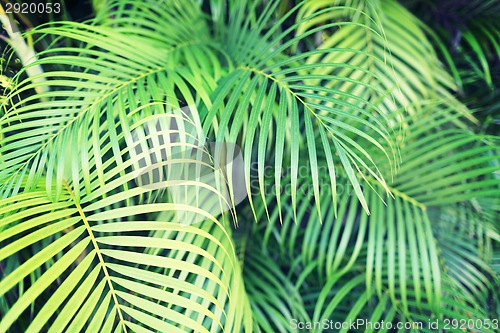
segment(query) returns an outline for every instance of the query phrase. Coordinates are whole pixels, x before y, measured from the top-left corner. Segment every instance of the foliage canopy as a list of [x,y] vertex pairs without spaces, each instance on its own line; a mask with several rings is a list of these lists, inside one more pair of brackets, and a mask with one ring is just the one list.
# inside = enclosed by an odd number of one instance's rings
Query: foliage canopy
[[[305,1],[189,0],[155,1],[113,0],[96,2],[96,17],[84,23],[65,21],[40,26],[26,33],[25,38],[36,42],[38,60],[23,67],[11,80],[2,75],[5,88],[0,115],[0,332],[294,332],[292,321],[317,322],[326,318],[340,323],[361,318],[373,322],[426,322],[433,320],[499,318],[499,143],[488,124],[499,108],[495,98],[496,70],[491,64],[500,52],[500,6],[494,1],[470,1],[472,8],[455,2],[454,10],[468,14],[461,47],[451,51],[447,41],[457,32],[428,26],[415,16],[419,5],[391,0],[329,0]],[[224,214],[216,215],[192,203],[175,203],[166,188],[179,186],[167,177],[162,190],[148,188],[135,183],[134,165],[151,158],[150,141],[134,142],[129,138],[147,122],[175,112],[176,144],[189,150],[193,143],[189,125],[200,125],[193,140],[236,143],[242,149],[248,199]],[[180,211],[203,217],[203,222],[176,221]],[[198,180],[182,184],[194,195],[207,186]],[[15,56],[15,46],[5,50],[3,59],[9,64]],[[216,199],[225,199],[219,188],[210,187]],[[38,75],[29,75],[30,65],[44,69]],[[176,111],[192,107],[192,118]],[[133,153],[139,144],[142,154]]]

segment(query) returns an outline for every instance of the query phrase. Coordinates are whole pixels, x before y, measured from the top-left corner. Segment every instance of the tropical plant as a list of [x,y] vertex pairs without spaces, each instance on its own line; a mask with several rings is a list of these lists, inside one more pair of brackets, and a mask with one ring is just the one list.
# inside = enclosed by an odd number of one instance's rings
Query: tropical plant
[[[482,126],[486,117],[495,117],[493,104],[484,103],[478,111],[468,106],[478,97],[464,90],[482,80],[493,90],[497,80],[490,66],[498,57],[498,20],[483,21],[476,14],[463,50],[464,64],[449,51],[445,32],[428,26],[396,0],[312,0],[308,1],[188,0],[150,1],[114,0],[95,1],[96,17],[87,22],[54,22],[26,32],[23,38],[34,41],[38,60],[26,62],[12,79],[3,74],[0,127],[0,332],[281,332],[310,331],[392,331],[372,323],[414,324],[412,331],[435,332],[428,324],[438,319],[441,332],[447,320],[455,320],[485,332],[497,331],[500,305],[499,195],[500,189],[498,138]],[[231,169],[217,170],[229,189],[229,197],[220,182],[208,184],[183,172],[191,167],[215,169],[216,151],[205,149],[207,141],[240,145],[245,182],[237,189]],[[227,212],[210,209],[200,203],[203,190],[217,203],[229,206]],[[3,54],[5,68],[14,62],[20,51],[12,42]],[[471,1],[495,18],[500,11],[491,12],[492,1]],[[234,192],[242,189],[249,197],[236,207]],[[157,169],[138,175],[141,165],[161,165]],[[355,329],[335,324],[367,320]],[[175,200],[174,189],[181,189],[188,200]],[[192,159],[193,153],[209,155],[208,159]],[[463,332],[452,323],[445,331]]]

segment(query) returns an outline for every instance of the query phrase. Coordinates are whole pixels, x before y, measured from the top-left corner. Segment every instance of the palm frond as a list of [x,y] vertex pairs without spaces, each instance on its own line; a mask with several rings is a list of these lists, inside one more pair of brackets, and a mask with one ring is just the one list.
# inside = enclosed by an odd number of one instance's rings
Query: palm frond
[[[220,42],[224,46],[235,67],[220,83],[214,93],[214,102],[204,119],[205,130],[213,126],[217,140],[228,140],[235,143],[240,135],[248,171],[251,159],[258,159],[258,176],[261,184],[264,176],[264,160],[270,151],[277,151],[274,157],[275,181],[277,188],[282,187],[280,169],[289,167],[292,171],[291,187],[294,194],[297,188],[296,175],[299,160],[305,155],[309,158],[317,209],[321,210],[319,197],[318,154],[324,152],[328,157],[328,166],[333,203],[336,201],[334,160],[338,161],[348,172],[357,194],[364,207],[368,211],[360,184],[354,173],[360,168],[367,170],[377,182],[385,186],[384,176],[379,171],[366,147],[372,146],[381,151],[390,162],[394,160],[393,146],[383,121],[376,120],[377,108],[362,97],[351,103],[352,95],[334,87],[307,84],[307,78],[315,75],[314,69],[319,66],[340,70],[346,66],[335,59],[358,52],[347,47],[317,49],[294,55],[293,46],[320,29],[315,29],[302,34],[297,30],[303,22],[314,19],[318,14],[307,16],[284,31],[279,30],[279,25],[269,26],[269,19],[278,2],[269,2],[257,22],[252,21],[252,15],[244,18],[240,12],[229,12],[229,29]],[[330,55],[333,59],[318,66],[307,64],[306,59],[314,55]],[[362,81],[340,76],[339,81],[362,86],[371,91]],[[323,102],[337,103],[357,111],[350,114]],[[297,136],[301,132],[306,133],[303,143],[284,139]],[[326,25],[331,28],[358,24],[347,22],[336,22]],[[299,4],[278,21],[283,22],[300,8]],[[373,136],[363,134],[363,128],[370,128]],[[331,75],[321,73],[316,76],[326,80]],[[354,135],[364,142],[358,143],[353,140]],[[335,119],[349,118],[350,123]],[[332,8],[328,11],[337,12],[338,8]],[[256,39],[260,33],[264,34],[263,38]],[[295,37],[286,38],[295,31]],[[354,66],[361,71],[365,69],[360,66]],[[363,111],[365,106],[371,111]],[[289,147],[284,143],[291,141]],[[281,198],[277,197],[279,207]],[[292,198],[296,203],[296,194]],[[374,89],[373,94],[380,93]]]
[[[107,123],[115,123],[116,119],[126,120],[128,111],[155,101],[164,101],[168,95],[170,104],[180,108],[174,90],[179,90],[185,104],[193,104],[197,102],[189,90],[189,86],[200,79],[199,94],[206,102],[208,94],[201,91],[214,83],[205,80],[189,71],[181,71],[170,78],[169,72],[175,72],[173,61],[178,50],[184,47],[207,48],[203,53],[210,53],[207,40],[203,38],[204,29],[192,32],[188,43],[177,44],[179,36],[166,37],[150,36],[149,29],[137,29],[132,32],[101,25],[97,26],[68,22],[58,26],[39,28],[37,34],[49,34],[83,43],[82,47],[54,47],[39,53],[40,60],[35,63],[49,68],[57,66],[62,70],[46,70],[41,76],[47,79],[41,83],[34,78],[28,78],[18,84],[13,92],[7,96],[5,103],[11,102],[9,111],[0,120],[3,142],[0,159],[2,166],[0,173],[2,196],[18,192],[24,179],[29,179],[25,186],[28,191],[42,174],[46,174],[49,190],[52,178],[56,179],[56,192],[48,195],[57,199],[62,190],[62,175],[70,169],[74,175],[81,166],[86,179],[90,172],[86,165],[86,159],[105,141],[99,138],[100,129],[107,128]],[[45,87],[45,93],[17,101],[16,96],[39,86]],[[73,156],[66,158],[60,157],[58,151],[66,151],[65,147],[82,147],[82,154],[73,149]],[[116,128],[109,133],[110,138],[118,132]],[[40,127],[40,114],[45,125]],[[169,10],[164,10],[163,15],[168,16]],[[115,156],[119,149],[115,144]],[[98,161],[103,156],[94,156]],[[209,63],[215,59],[207,57]],[[73,68],[73,72],[66,69]]]
[[[22,283],[28,275],[37,272],[37,280],[9,309],[0,322],[0,332],[6,332],[26,309],[41,296],[48,299],[31,323],[18,323],[28,332],[37,332],[43,329],[58,331],[63,327],[71,331],[78,331],[87,326],[103,331],[152,330],[179,332],[184,328],[204,332],[251,330],[252,319],[241,279],[237,278],[241,272],[237,262],[231,236],[225,223],[218,220],[208,212],[193,205],[164,201],[149,202],[139,199],[151,189],[126,185],[133,179],[134,174],[123,175],[123,171],[151,154],[149,149],[138,155],[128,153],[135,147],[129,146],[119,152],[122,159],[109,160],[103,167],[105,171],[104,185],[100,182],[96,157],[89,160],[91,195],[83,193],[77,200],[74,187],[63,179],[63,189],[58,202],[52,203],[43,189],[13,196],[1,202],[2,223],[0,260],[11,259],[23,252],[39,251],[28,260],[13,268],[0,283],[0,294],[3,295]],[[192,212],[188,216],[203,215],[203,223],[180,223],[174,216],[184,211]],[[107,144],[96,154],[105,155],[113,150],[113,145]],[[125,140],[122,132],[118,137],[118,142]],[[169,187],[168,181],[160,179],[164,186]],[[54,240],[43,248],[46,240]],[[127,202],[128,206],[122,207],[120,202]]]

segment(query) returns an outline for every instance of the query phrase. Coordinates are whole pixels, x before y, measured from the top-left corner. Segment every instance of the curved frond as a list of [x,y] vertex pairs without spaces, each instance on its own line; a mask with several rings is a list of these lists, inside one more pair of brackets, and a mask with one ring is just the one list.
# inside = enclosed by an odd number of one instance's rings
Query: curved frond
[[[62,191],[62,175],[80,168],[87,179],[90,172],[86,161],[104,141],[99,137],[101,129],[107,128],[107,123],[114,123],[115,119],[125,120],[129,111],[156,101],[164,101],[167,95],[172,106],[180,107],[176,97],[182,97],[184,103],[194,105],[199,97],[207,102],[207,92],[203,93],[213,82],[207,81],[187,70],[174,66],[174,60],[183,48],[200,48],[204,54],[211,54],[210,47],[203,35],[206,30],[202,27],[188,35],[165,37],[151,36],[148,29],[138,29],[123,31],[114,27],[67,22],[60,25],[36,29],[38,34],[51,34],[59,39],[66,38],[82,45],[78,47],[66,47],[57,45],[39,53],[40,60],[33,64],[49,69],[35,78],[28,78],[16,85],[16,89],[5,99],[11,104],[9,110],[0,120],[0,134],[3,138],[0,159],[1,167],[0,171],[1,189],[3,196],[18,192],[23,181],[27,179],[25,186],[28,191],[42,175],[47,175],[47,183],[51,184],[52,179],[56,179],[56,193],[49,192],[49,197],[57,199]],[[17,96],[38,87],[44,87],[45,93],[17,100]],[[73,156],[62,156],[69,147],[82,147],[82,153],[73,150]],[[212,68],[216,57],[207,56],[203,65]],[[194,97],[188,87],[194,84],[198,87],[198,97]],[[191,20],[197,20],[201,13],[191,13]],[[119,131],[111,128],[110,139]],[[183,44],[177,44],[179,38],[188,38]],[[169,17],[168,5],[162,15]],[[103,156],[92,156],[99,161]],[[118,148],[115,143],[115,157]],[[156,22],[161,22],[161,15]],[[90,191],[87,183],[86,192]],[[39,81],[42,76],[45,80]]]
[[[300,54],[293,54],[293,45],[312,35],[318,28],[301,35],[298,30],[301,23],[314,19],[319,14],[313,14],[281,32],[278,25],[266,28],[278,2],[269,2],[265,7],[263,14],[255,23],[250,16],[243,17],[240,12],[229,12],[229,33],[223,36],[221,42],[235,67],[220,83],[214,93],[214,102],[204,119],[204,127],[207,131],[212,125],[215,130],[217,140],[227,140],[235,142],[241,137],[248,174],[251,160],[258,160],[257,174],[262,187],[265,156],[274,151],[275,185],[279,188],[288,185],[281,182],[281,169],[289,167],[292,172],[291,185],[295,207],[296,199],[298,161],[306,156],[309,160],[317,209],[321,210],[319,195],[318,154],[327,155],[332,201],[336,203],[335,162],[339,163],[349,174],[349,178],[356,190],[356,194],[368,213],[364,197],[358,179],[353,175],[361,168],[367,171],[379,183],[385,186],[385,175],[381,174],[373,160],[369,148],[378,149],[390,162],[394,161],[394,148],[384,121],[376,119],[377,107],[363,97],[357,98],[350,93],[332,86],[308,84],[310,78],[317,76],[319,80],[328,80],[333,76],[329,73],[314,73],[318,66],[327,67],[334,71],[354,67],[362,71],[369,70],[363,65],[344,65],[339,60],[345,55],[366,53],[346,47],[316,49]],[[360,80],[341,75],[336,77],[339,81],[361,86],[375,94],[383,94]],[[329,56],[329,61],[316,66],[306,63],[307,58],[316,55]],[[330,23],[327,27],[359,26],[359,23],[343,22]],[[278,21],[283,22],[300,8],[299,4]],[[303,132],[306,136],[299,142],[293,139]],[[343,9],[333,7],[329,11],[336,12]],[[346,112],[335,104],[351,110]],[[365,135],[366,129],[370,129],[371,135]],[[279,207],[281,198],[277,197]],[[264,35],[257,39],[259,33]],[[287,39],[291,33],[294,37]]]

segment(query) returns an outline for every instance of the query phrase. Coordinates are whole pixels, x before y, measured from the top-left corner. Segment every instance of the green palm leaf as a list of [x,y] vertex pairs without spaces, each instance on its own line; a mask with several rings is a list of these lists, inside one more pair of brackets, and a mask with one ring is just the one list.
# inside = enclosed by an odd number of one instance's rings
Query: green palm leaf
[[[356,329],[323,325],[356,321],[416,324],[456,319],[466,321],[498,317],[499,253],[499,144],[493,132],[496,92],[485,92],[496,85],[494,60],[499,48],[496,38],[498,7],[492,0],[455,4],[453,14],[467,19],[456,61],[446,39],[452,34],[416,18],[419,6],[393,0],[248,1],[244,0],[95,1],[96,17],[86,23],[64,22],[42,25],[24,35],[30,45],[33,38],[38,59],[9,78],[16,54],[15,44],[3,53],[0,79],[2,90],[0,124],[0,332],[296,332],[300,323],[319,323],[305,331],[390,331],[361,325]],[[234,146],[242,149],[241,174],[229,148]],[[44,70],[34,77],[28,66],[39,66]],[[412,331],[433,332],[426,325]],[[246,192],[248,201],[235,197]]]

